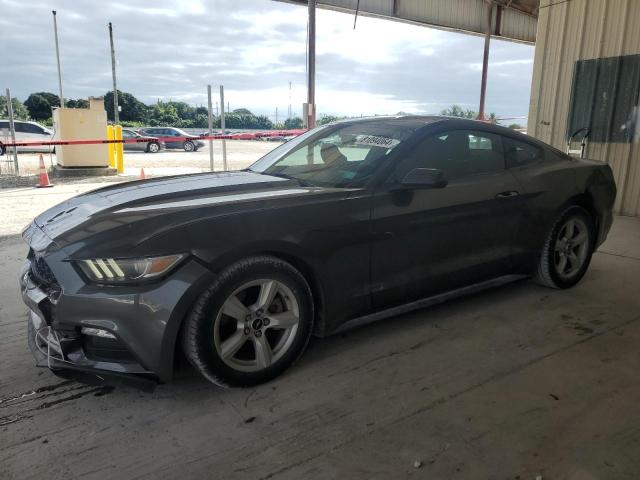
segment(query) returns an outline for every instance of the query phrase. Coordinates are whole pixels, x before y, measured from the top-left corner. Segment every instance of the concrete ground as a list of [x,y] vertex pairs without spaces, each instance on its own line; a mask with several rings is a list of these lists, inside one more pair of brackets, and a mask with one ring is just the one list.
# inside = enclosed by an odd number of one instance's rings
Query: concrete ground
[[151,394],[125,388],[97,388],[60,380],[47,370],[35,368],[25,340],[25,316],[14,280],[26,248],[13,236],[0,241],[0,353],[0,477],[8,479],[48,478],[119,479],[125,478],[372,479],[420,478],[425,479],[636,479],[640,470],[640,384],[637,377],[640,370],[640,220],[617,217],[609,240],[594,257],[589,273],[576,288],[566,291],[550,290],[525,281],[432,308],[397,317],[332,338],[314,341],[299,363],[284,376],[268,384],[247,390],[223,390],[210,385],[187,368],[173,384],[163,385]]
[[[187,152],[177,149],[164,150],[156,154],[134,151],[124,151],[124,164],[126,170],[130,169],[131,173],[135,175],[139,174],[140,168],[144,167],[145,173],[160,174],[166,174],[167,168],[180,168],[186,173],[208,171],[210,166],[208,143],[204,147],[195,152]],[[281,144],[281,142],[253,141],[242,140],[226,141],[228,169],[243,168]],[[39,153],[19,153],[19,170],[22,175],[37,174],[39,165]],[[222,145],[222,140],[212,141],[214,153],[214,168],[221,171],[223,166]],[[43,158],[47,167],[51,166],[56,164],[56,154],[43,153]],[[9,160],[13,157],[3,156],[1,160]],[[82,148],[81,145],[67,148]]]
[[[43,211],[73,196],[102,187],[109,183],[137,180],[143,168],[146,178],[171,175],[198,173],[210,170],[208,146],[196,152],[186,152],[178,150],[167,150],[154,154],[139,152],[125,152],[124,158],[125,168],[124,174],[109,177],[52,179],[53,188],[36,189],[32,186],[24,186],[25,178],[21,179],[21,185],[13,188],[0,188],[0,218],[3,222],[0,226],[0,236],[19,234],[24,227],[36,216]],[[229,169],[243,169],[282,143],[279,142],[252,141],[227,141],[227,157]],[[20,172],[25,175],[38,173],[39,154],[19,154]],[[213,141],[215,170],[222,170],[221,141]],[[56,160],[55,155],[46,156],[45,162],[47,166],[55,164]],[[38,179],[32,178],[31,182],[34,186]]]

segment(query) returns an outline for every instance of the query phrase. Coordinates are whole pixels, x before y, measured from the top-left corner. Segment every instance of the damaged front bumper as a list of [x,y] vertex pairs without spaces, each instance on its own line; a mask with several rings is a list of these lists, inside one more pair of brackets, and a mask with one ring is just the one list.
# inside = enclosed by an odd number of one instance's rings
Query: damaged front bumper
[[[152,391],[158,382],[153,374],[134,361],[106,361],[97,357],[102,351],[119,352],[116,348],[104,348],[104,344],[111,342],[117,347],[119,342],[116,337],[102,339],[102,349],[95,347],[95,334],[104,330],[93,329],[94,335],[84,335],[81,330],[56,330],[52,325],[52,314],[57,302],[56,297],[42,289],[33,281],[31,270],[31,261],[27,260],[23,265],[20,275],[20,288],[24,303],[28,306],[27,325],[29,347],[39,367],[47,367],[58,376],[94,385],[128,385],[148,391]],[[94,348],[88,349],[89,343]]]

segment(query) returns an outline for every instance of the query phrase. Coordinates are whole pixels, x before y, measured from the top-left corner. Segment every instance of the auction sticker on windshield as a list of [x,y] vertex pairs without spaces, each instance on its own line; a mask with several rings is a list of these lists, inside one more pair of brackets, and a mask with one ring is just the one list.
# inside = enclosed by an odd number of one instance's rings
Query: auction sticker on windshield
[[396,139],[386,137],[370,135],[359,135],[356,137],[355,144],[358,145],[375,146],[389,148],[389,149],[393,148],[398,145],[400,141]]

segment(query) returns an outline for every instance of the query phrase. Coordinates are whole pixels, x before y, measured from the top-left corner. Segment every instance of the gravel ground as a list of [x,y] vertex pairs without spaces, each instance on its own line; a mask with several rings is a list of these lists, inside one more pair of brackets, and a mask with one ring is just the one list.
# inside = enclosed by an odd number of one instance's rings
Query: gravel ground
[[[0,237],[17,234],[39,213],[73,196],[104,186],[104,183],[130,181],[138,178],[143,167],[147,177],[194,173],[209,171],[209,157],[208,146],[204,150],[189,153],[178,150],[169,150],[154,154],[139,152],[125,152],[125,173],[117,176],[81,178],[56,178],[51,181],[56,185],[52,188],[40,189],[33,188],[37,181],[39,154],[19,154],[21,177],[0,176]],[[228,169],[233,170],[244,168],[280,144],[273,142],[245,141],[228,141],[227,146]],[[220,141],[214,141],[214,162],[216,170],[222,170],[222,146]],[[55,164],[55,155],[46,155],[45,162],[47,166]]]
[[[152,171],[158,169],[159,174],[175,174],[173,173],[165,173],[167,168],[189,168],[193,173],[209,169],[209,154],[208,145],[196,152],[185,152],[177,149],[167,150],[154,154],[142,152],[125,151],[124,156],[125,169],[134,169],[139,172],[140,168]],[[280,142],[271,142],[234,140],[226,142],[227,149],[228,169],[234,169],[243,168],[281,144]],[[20,175],[34,175],[38,173],[39,159],[39,154],[30,153],[18,154]],[[222,141],[213,141],[214,157],[215,170],[222,170]],[[45,163],[48,167],[56,164],[56,154],[44,154]],[[5,161],[9,158],[4,156],[0,158]]]

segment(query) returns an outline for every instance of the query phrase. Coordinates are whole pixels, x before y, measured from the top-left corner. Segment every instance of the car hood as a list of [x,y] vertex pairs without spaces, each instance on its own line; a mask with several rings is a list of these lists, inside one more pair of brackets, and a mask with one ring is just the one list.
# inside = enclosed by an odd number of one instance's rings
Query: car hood
[[[72,198],[44,212],[33,221],[48,237],[61,247],[115,228],[125,228],[124,234],[134,233],[130,227],[155,218],[154,226],[159,224],[157,217],[161,216],[173,227],[198,218],[205,209],[208,216],[240,212],[249,205],[263,204],[267,201],[332,189],[301,187],[297,181],[245,171],[186,175],[122,183],[92,191]],[[137,239],[133,236],[128,240],[135,243]]]

